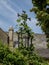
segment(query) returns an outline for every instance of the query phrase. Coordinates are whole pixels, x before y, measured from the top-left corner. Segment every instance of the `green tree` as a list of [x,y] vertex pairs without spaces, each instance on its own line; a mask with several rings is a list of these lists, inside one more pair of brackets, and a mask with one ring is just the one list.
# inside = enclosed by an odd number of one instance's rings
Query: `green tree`
[[18,14],[18,18],[17,21],[19,25],[20,26],[19,31],[21,34],[21,38],[22,40],[22,35],[24,34],[28,35],[27,36],[28,41],[27,44],[29,48],[29,40],[31,37],[31,42],[32,44],[33,34],[33,33],[30,28],[27,24],[27,22],[28,18],[30,22],[31,18],[30,19],[24,10],[22,13],[23,14]]
[[30,10],[31,12],[34,11],[36,15],[36,17],[38,20],[38,21],[37,25],[41,26],[41,28],[45,33],[47,38],[48,44],[49,47],[49,0],[32,0],[32,4],[35,6]]

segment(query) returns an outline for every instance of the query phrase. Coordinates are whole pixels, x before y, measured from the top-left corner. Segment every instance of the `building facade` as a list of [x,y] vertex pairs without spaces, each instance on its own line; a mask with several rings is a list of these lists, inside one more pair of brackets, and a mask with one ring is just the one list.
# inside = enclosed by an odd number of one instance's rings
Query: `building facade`
[[[3,31],[0,27],[0,40],[4,43],[5,43],[9,44],[10,47],[18,47],[18,34],[15,32],[14,31],[13,27],[10,27],[8,33]],[[45,47],[46,49],[46,44],[47,44],[46,40],[46,36],[43,34],[34,34],[34,40],[33,38],[32,42],[36,48],[37,46],[40,47]],[[24,41],[25,41],[25,40],[24,39]]]
[[7,33],[5,32],[0,28],[0,40],[4,43],[9,43],[9,37]]

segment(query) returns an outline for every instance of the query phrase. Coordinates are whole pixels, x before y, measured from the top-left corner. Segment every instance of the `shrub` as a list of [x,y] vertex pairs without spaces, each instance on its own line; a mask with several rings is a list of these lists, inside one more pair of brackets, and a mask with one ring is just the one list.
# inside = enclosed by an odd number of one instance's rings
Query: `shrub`
[[19,51],[19,50],[14,51],[16,52],[11,52],[8,47],[2,44],[2,42],[0,42],[0,63],[3,63],[3,65],[26,65],[26,63],[24,59],[24,57]]
[[7,46],[4,46],[0,41],[0,63],[3,65],[48,65],[47,62],[44,61],[43,58],[40,57],[33,52],[33,46],[31,47],[32,46],[25,48],[24,46],[23,50],[21,47],[21,50],[17,48],[18,49],[15,49],[12,53]]
[[47,48],[49,48],[49,42],[47,45]]

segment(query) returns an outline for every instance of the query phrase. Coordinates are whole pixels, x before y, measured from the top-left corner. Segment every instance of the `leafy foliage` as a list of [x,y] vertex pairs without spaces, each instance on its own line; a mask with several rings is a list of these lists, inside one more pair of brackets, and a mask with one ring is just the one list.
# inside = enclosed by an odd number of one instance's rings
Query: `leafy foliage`
[[35,54],[32,50],[33,50],[33,46],[29,46],[31,47],[29,49],[28,47],[23,49],[21,47],[21,51],[19,48],[13,49],[15,50],[11,52],[9,48],[7,48],[9,47],[2,44],[4,43],[0,42],[0,65],[47,65],[49,64],[42,59],[42,58]]
[[[7,46],[4,46],[0,41],[0,63],[2,63],[4,65],[27,65],[24,63],[26,63],[24,59],[24,57],[17,49],[15,52],[11,52]],[[19,53],[18,54],[18,52],[19,52]]]
[[27,20],[29,20],[30,22],[31,18],[29,18],[25,11],[22,11],[22,14],[19,14],[18,12],[18,17],[17,21],[19,26],[19,31],[17,32],[21,34],[21,44],[23,47],[23,38],[22,40],[24,34],[28,39],[28,42],[26,43],[29,47],[29,40],[31,37],[31,42],[32,44],[33,34],[33,33],[31,29],[27,24]]
[[39,20],[38,21],[37,25],[41,26],[41,28],[45,33],[47,38],[49,38],[49,0],[32,0],[32,2],[34,6],[35,7],[31,9],[31,13],[33,10],[37,16],[35,17]]

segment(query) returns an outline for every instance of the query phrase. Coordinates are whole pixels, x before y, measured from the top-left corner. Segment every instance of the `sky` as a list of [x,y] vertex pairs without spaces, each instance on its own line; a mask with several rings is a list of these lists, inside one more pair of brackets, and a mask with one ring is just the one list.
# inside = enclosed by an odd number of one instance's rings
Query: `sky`
[[0,29],[1,27],[4,31],[8,31],[9,27],[12,26],[14,27],[16,31],[17,31],[18,28],[17,27],[15,28],[15,27],[17,24],[16,19],[17,21],[17,13],[20,13],[21,15],[22,11],[22,10],[26,11],[26,12],[31,19],[31,21],[27,21],[28,26],[30,26],[33,32],[37,33],[41,33],[39,34],[43,33],[40,27],[38,26],[36,26],[37,20],[35,17],[36,17],[35,13],[34,12],[30,12],[30,10],[33,6],[32,2],[30,1],[32,0],[0,0]]

